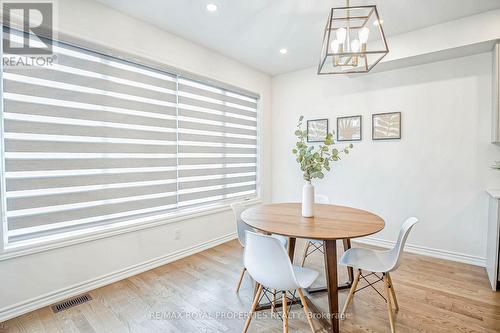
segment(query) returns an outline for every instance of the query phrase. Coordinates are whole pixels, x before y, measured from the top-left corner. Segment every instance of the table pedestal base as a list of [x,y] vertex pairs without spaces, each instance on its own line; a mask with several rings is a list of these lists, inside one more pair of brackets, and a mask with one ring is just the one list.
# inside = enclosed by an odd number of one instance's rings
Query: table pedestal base
[[[310,294],[321,292],[327,292],[328,290],[329,289],[325,286],[320,286],[322,287],[311,287],[305,290]],[[338,285],[337,289],[340,290],[350,289],[352,285],[350,282],[345,282],[345,283]]]

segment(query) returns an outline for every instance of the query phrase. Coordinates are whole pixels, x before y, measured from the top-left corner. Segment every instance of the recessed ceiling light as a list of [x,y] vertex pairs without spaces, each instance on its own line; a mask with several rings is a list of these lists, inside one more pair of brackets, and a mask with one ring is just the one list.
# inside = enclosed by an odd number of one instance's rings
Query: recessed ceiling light
[[287,54],[288,50],[285,48],[283,48],[279,50],[280,53],[284,55],[285,54]]
[[206,5],[206,10],[210,12],[214,12],[217,11],[218,7],[216,4],[211,3]]
[[381,19],[377,20],[376,19],[373,23],[373,25],[377,26],[383,24],[384,21]]

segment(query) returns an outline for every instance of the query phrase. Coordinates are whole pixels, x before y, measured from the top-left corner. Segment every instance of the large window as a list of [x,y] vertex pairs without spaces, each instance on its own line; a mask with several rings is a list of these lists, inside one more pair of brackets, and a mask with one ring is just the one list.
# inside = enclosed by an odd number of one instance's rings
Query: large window
[[[67,232],[126,223],[139,223],[174,215],[181,211],[210,205],[225,200],[255,197],[257,192],[257,98],[214,86],[159,70],[57,42],[52,42],[57,61],[51,66],[33,68],[3,67],[3,178],[4,217],[8,243]],[[21,42],[23,37],[12,29],[10,39]]]

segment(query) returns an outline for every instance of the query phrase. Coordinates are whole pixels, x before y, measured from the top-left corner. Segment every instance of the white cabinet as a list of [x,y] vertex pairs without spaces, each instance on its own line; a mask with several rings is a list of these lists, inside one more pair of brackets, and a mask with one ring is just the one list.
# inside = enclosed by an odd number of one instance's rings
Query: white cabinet
[[497,290],[500,284],[500,276],[499,272],[500,268],[499,262],[500,258],[499,254],[500,232],[500,190],[487,190],[488,194],[490,195],[489,206],[488,226],[487,241],[487,249],[486,268],[489,280],[493,290]]
[[493,89],[492,93],[493,97],[492,128],[492,143],[500,144],[500,43],[498,43],[494,46],[493,55]]

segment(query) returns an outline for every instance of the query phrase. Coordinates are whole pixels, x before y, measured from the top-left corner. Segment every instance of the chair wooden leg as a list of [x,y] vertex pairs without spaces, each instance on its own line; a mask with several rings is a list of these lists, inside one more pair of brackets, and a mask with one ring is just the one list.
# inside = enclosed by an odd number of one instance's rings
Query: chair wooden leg
[[244,276],[246,270],[245,266],[241,271],[239,280],[237,285],[236,292],[237,293],[238,293]]
[[250,311],[243,330],[243,333],[246,333],[249,327],[251,320],[256,308],[259,301],[259,299],[263,289],[263,285],[259,285],[258,289],[256,294]]
[[393,283],[391,277],[389,273],[386,273],[388,279],[389,285],[389,289],[390,289],[393,301],[394,302],[395,312],[398,312],[399,310],[399,306],[397,301],[396,294],[395,292]]
[[307,255],[308,250],[310,246],[310,241],[307,241],[307,243],[303,253],[301,264],[301,268],[302,267],[304,266]]
[[283,298],[282,302],[283,314],[283,333],[288,333],[288,306],[287,302],[286,291],[283,291]]
[[345,319],[345,314],[349,305],[352,300],[354,294],[357,288],[361,275],[361,270],[358,269],[355,276],[351,287],[345,303],[340,317],[341,319]]
[[313,326],[312,316],[307,305],[305,298],[301,289],[300,288],[297,290],[301,301],[303,306],[303,309],[305,313],[306,317],[312,332],[314,333],[315,331],[314,324]]
[[389,281],[387,275],[388,274],[384,274],[383,280],[384,284],[384,287],[387,299],[387,308],[390,324],[391,329],[391,333],[395,333],[395,327],[393,317],[392,306],[391,301],[391,297],[389,289]]

